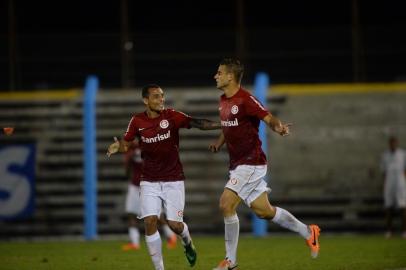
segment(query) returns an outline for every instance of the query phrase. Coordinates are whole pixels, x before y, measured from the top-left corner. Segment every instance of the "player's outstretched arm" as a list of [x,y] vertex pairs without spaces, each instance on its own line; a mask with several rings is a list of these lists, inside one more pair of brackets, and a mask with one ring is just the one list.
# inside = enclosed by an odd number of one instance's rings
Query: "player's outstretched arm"
[[110,144],[110,145],[108,148],[106,155],[109,157],[113,154],[117,153],[118,152],[127,152],[129,147],[132,142],[128,142],[123,140],[118,140],[117,137],[114,137],[114,143]]
[[190,126],[194,128],[197,128],[203,130],[212,130],[219,129],[221,128],[221,124],[218,122],[213,121],[205,119],[202,119],[192,118],[190,122]]
[[214,153],[218,152],[222,146],[225,142],[225,140],[223,132],[221,132],[220,135],[216,141],[216,142],[211,143],[209,146],[209,150]]
[[282,123],[279,119],[274,116],[270,114],[269,114],[263,118],[263,121],[274,131],[282,136],[286,136],[290,134],[290,126],[292,125],[291,123],[285,124]]

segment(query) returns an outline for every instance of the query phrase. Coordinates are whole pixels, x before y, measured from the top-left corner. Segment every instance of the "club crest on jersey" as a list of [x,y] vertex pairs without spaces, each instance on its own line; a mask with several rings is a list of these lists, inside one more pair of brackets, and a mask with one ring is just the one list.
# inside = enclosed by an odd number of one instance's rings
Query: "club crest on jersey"
[[162,129],[166,129],[169,125],[169,122],[168,121],[164,119],[165,120],[160,121],[160,124],[159,124]]
[[238,181],[239,180],[235,178],[231,178],[233,179],[230,179],[230,183],[233,185],[237,185]]
[[233,105],[231,109],[231,113],[233,114],[237,114],[239,110],[237,105]]

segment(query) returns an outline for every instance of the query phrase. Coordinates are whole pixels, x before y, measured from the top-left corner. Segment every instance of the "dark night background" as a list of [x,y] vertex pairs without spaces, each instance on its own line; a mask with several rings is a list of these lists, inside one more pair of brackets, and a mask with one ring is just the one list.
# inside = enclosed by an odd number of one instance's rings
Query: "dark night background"
[[256,1],[128,1],[37,1],[3,0],[0,5],[1,30],[0,35],[0,91],[56,88],[81,87],[88,73],[99,75],[102,87],[138,87],[146,83],[155,82],[165,86],[214,86],[213,76],[219,62],[223,56],[239,56],[247,66],[245,83],[250,84],[256,71],[268,72],[273,83],[344,82],[373,82],[400,81],[406,79],[406,25],[405,4],[401,1]]

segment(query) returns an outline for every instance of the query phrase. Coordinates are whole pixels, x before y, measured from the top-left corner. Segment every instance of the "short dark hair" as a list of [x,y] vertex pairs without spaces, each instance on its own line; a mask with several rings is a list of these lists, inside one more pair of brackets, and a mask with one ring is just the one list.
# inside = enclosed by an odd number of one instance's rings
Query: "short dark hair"
[[156,88],[160,88],[160,86],[156,84],[147,84],[149,85],[145,85],[142,89],[142,97],[144,98],[148,98],[149,96],[149,89]]
[[224,65],[229,73],[233,73],[235,78],[238,83],[241,83],[244,71],[244,66],[238,59],[234,58],[223,58],[220,63],[220,65]]

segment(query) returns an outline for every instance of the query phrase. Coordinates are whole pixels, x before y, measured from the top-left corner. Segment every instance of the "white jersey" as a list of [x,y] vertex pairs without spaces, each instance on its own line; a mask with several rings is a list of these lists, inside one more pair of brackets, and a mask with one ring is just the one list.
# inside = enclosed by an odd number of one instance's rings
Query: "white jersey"
[[395,206],[402,207],[406,207],[406,181],[405,177],[406,165],[406,151],[398,148],[393,153],[389,150],[385,151],[382,156],[381,163],[381,168],[385,173],[384,198],[386,207]]

